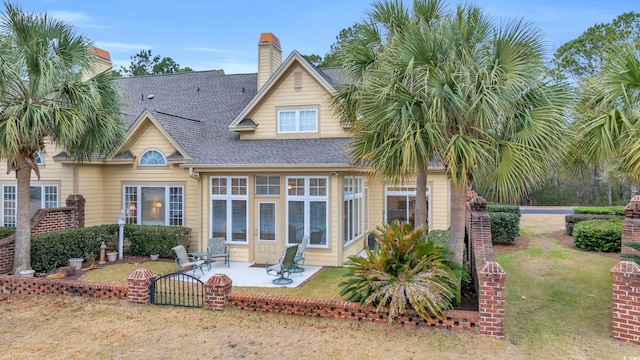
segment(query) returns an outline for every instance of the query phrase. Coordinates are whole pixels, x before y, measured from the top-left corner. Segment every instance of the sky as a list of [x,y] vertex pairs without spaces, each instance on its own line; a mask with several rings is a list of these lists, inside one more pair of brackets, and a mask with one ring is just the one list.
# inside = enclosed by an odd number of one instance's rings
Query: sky
[[[151,49],[153,54],[171,58],[181,65],[197,70],[223,69],[228,74],[257,72],[257,45],[261,32],[271,32],[279,38],[283,52],[283,61],[294,49],[303,54],[326,55],[341,30],[363,19],[371,7],[371,0],[185,0],[178,1],[158,0],[137,1],[120,0],[11,0],[25,11],[49,14],[74,26],[75,30],[93,41],[97,47],[109,51],[115,68],[130,65],[131,56],[143,49]],[[468,0],[482,8],[498,21],[520,18],[532,23],[542,31],[548,43],[549,53],[564,43],[577,37],[594,24],[610,22],[620,14],[631,11],[640,12],[640,0]],[[456,5],[458,1],[449,1],[449,9]]]

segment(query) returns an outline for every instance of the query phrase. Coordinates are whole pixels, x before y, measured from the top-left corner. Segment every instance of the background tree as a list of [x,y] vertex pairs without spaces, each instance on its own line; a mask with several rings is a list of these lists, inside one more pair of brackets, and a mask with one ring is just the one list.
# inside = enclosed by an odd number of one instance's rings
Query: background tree
[[161,74],[183,72],[188,72],[193,70],[188,67],[181,68],[171,57],[162,57],[159,55],[153,55],[150,49],[148,50],[142,50],[131,57],[131,63],[128,68],[121,67],[120,72],[122,76],[133,76],[146,75]]
[[82,76],[92,72],[95,60],[88,50],[91,44],[86,38],[77,35],[71,27],[46,15],[23,12],[18,6],[5,2],[5,10],[0,19],[0,157],[6,160],[8,170],[15,171],[17,182],[17,209],[14,272],[30,269],[30,229],[29,206],[31,172],[34,171],[39,179],[39,170],[34,158],[34,152],[44,150],[45,142],[54,144],[79,161],[98,155],[103,155],[114,149],[124,137],[124,132],[118,119],[121,106],[119,91],[109,70],[83,81]]
[[516,201],[530,189],[539,186],[562,158],[564,137],[567,131],[565,108],[569,98],[564,87],[545,82],[546,70],[543,60],[543,44],[541,32],[522,21],[512,21],[497,25],[478,8],[470,5],[458,6],[452,13],[445,10],[442,1],[423,1],[417,0],[409,13],[399,1],[375,2],[368,22],[361,26],[362,35],[349,42],[343,53],[346,73],[353,81],[352,85],[343,88],[334,98],[334,107],[342,120],[351,124],[354,133],[351,145],[352,155],[380,175],[393,178],[416,175],[416,226],[427,217],[420,217],[418,206],[423,205],[426,184],[420,173],[425,174],[429,159],[443,163],[452,184],[450,246],[456,262],[461,263],[464,244],[464,220],[466,191],[476,177],[481,175],[491,183],[490,191],[501,201]]

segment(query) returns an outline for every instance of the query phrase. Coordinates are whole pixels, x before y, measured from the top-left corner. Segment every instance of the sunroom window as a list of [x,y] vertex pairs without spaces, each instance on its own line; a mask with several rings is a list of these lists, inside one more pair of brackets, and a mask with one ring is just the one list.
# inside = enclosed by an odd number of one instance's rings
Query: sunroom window
[[309,246],[327,246],[328,212],[328,177],[287,177],[287,244],[299,244],[305,235],[310,235]]
[[210,177],[210,210],[211,216],[210,231],[211,237],[223,237],[229,242],[247,243],[248,239],[247,237],[248,221],[248,177]]
[[[31,185],[30,189],[29,210],[29,217],[33,216],[38,209],[45,208],[58,208],[58,185],[44,185]],[[3,200],[2,204],[3,222],[3,226],[8,227],[15,227],[16,223],[17,203],[17,185],[2,185],[2,194]]]

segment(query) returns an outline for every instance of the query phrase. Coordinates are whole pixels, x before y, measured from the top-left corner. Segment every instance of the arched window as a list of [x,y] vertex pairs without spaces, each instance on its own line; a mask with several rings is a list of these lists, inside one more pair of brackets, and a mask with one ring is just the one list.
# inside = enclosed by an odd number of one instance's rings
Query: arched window
[[156,150],[149,150],[142,154],[142,155],[139,162],[140,165],[151,165],[149,166],[158,165],[166,165],[166,160],[163,154],[160,152]]

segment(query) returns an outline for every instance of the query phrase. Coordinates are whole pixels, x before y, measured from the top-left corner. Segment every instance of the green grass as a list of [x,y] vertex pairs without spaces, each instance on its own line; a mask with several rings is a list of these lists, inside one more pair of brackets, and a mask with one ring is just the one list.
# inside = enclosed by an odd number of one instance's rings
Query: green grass
[[95,269],[88,272],[80,277],[80,281],[113,283],[122,284],[126,284],[128,276],[132,274],[136,269],[143,268],[149,269],[154,274],[158,277],[165,274],[171,273],[175,271],[175,265],[173,262],[155,261],[145,261],[147,262],[135,263],[123,263],[105,266],[101,268]]
[[[303,298],[333,300],[343,300],[340,296],[340,289],[338,285],[343,279],[343,275],[347,272],[347,268],[331,268],[326,268],[314,277],[303,287],[291,288],[277,287],[279,288],[247,287],[234,287],[232,291],[239,293],[246,294],[298,297]],[[295,276],[295,273],[290,276]]]
[[507,338],[513,343],[525,347],[528,355],[535,357],[543,353],[553,354],[558,358],[603,358],[612,355],[605,350],[610,341],[612,316],[611,307],[611,293],[612,289],[610,270],[619,260],[602,256],[598,254],[576,251],[565,248],[561,243],[544,235],[534,237],[526,250],[500,255],[496,259],[507,273],[506,296],[506,317],[505,321]]

